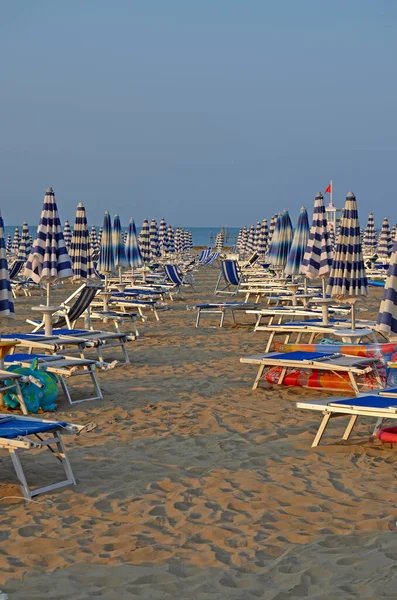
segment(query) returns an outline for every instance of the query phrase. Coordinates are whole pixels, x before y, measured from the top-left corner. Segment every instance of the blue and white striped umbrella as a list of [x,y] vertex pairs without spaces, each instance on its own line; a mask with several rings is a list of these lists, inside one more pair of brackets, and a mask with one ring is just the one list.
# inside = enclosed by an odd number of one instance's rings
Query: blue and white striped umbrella
[[387,336],[391,333],[397,334],[397,241],[394,237],[394,243],[388,271],[378,316],[376,330],[379,331]]
[[126,248],[126,257],[131,269],[142,267],[144,265],[144,261],[140,252],[135,224],[133,219],[131,219],[129,225],[127,237]]
[[112,238],[112,227],[110,214],[106,210],[104,217],[101,240],[101,246],[98,264],[97,265],[97,270],[101,273],[106,275],[110,274],[115,273],[116,269],[115,265]]
[[114,262],[116,269],[118,269],[121,277],[121,269],[126,268],[130,265],[126,257],[125,248],[123,240],[121,224],[120,220],[119,215],[115,215],[113,223],[112,240],[114,258]]
[[9,254],[11,253],[12,243],[12,238],[11,233],[8,233],[6,245],[6,250],[7,254]]
[[193,247],[193,237],[192,232],[191,230],[187,230],[186,234],[187,246],[187,250],[190,251]]
[[91,226],[90,237],[90,245],[92,258],[94,262],[98,261],[100,251],[100,247],[95,226]]
[[256,246],[255,225],[252,224],[249,230],[247,246],[247,252],[252,253],[256,250]]
[[301,207],[297,225],[288,257],[284,272],[287,275],[295,276],[299,274],[304,254],[307,246],[309,234],[309,225],[307,211],[305,207]]
[[218,252],[221,252],[224,246],[224,235],[222,231],[221,231],[216,235],[215,246]]
[[156,220],[152,218],[149,230],[150,248],[150,255],[152,262],[155,262],[161,255],[159,240],[159,234]]
[[328,226],[329,242],[331,249],[332,253],[335,246],[335,235],[333,223],[329,222],[328,221]]
[[324,279],[329,276],[331,269],[333,257],[329,238],[326,215],[322,194],[320,192],[315,196],[312,224],[310,229],[308,242],[301,265],[300,273],[309,279],[323,278]]
[[36,283],[43,282],[47,282],[47,305],[50,305],[50,283],[55,281],[69,278],[73,276],[72,264],[64,240],[53,188],[49,187],[46,192],[42,211],[36,237],[29,256],[25,266],[24,273],[27,278],[31,278]]
[[391,233],[391,239],[394,247],[394,241],[396,237],[397,226],[396,224],[392,226]]
[[242,244],[243,228],[240,228],[237,236],[236,247],[237,251],[240,252],[242,251]]
[[5,318],[10,319],[15,318],[15,314],[14,305],[9,276],[8,266],[6,254],[6,250],[4,236],[4,223],[0,214],[0,319]]
[[128,232],[127,230],[123,230],[122,233],[122,237],[124,246],[126,245],[127,241]]
[[72,262],[72,266],[74,274],[73,280],[84,280],[91,279],[96,277],[91,251],[88,226],[85,208],[82,203],[79,203],[77,207],[71,244],[69,252]]
[[[356,200],[355,196],[351,191],[346,196],[346,201],[341,220],[341,229],[334,254],[334,258],[328,283],[327,292],[332,297],[340,300],[353,301],[366,296],[368,292],[367,287],[367,281],[360,238],[360,230]],[[354,318],[354,311],[352,311],[352,326],[355,327]]]
[[384,259],[389,259],[392,250],[392,246],[391,235],[389,224],[387,217],[383,219],[381,232],[379,237],[379,241],[377,251],[378,257]]
[[258,252],[258,245],[259,247],[261,233],[262,223],[258,221],[256,226],[255,233],[255,252]]
[[29,255],[31,249],[30,236],[28,224],[24,222],[22,227],[22,231],[21,240],[17,257],[17,261],[26,262]]
[[274,230],[267,257],[267,260],[272,266],[285,267],[292,242],[293,236],[293,230],[291,221],[287,210],[284,210],[279,216]]
[[260,257],[264,257],[266,254],[268,246],[268,233],[269,235],[267,221],[265,218],[262,222],[258,245],[256,250]]
[[11,249],[11,253],[16,256],[18,254],[21,237],[20,236],[19,227],[15,227],[15,228]]
[[275,228],[277,223],[278,217],[280,215],[276,214],[272,216],[270,220],[269,230],[268,243],[268,249],[270,246],[271,242]]
[[161,252],[164,253],[168,250],[166,250],[167,244],[167,225],[164,217],[160,219],[159,234],[159,243]]
[[168,225],[167,232],[167,250],[165,250],[169,253],[175,253],[175,247],[174,240],[175,238],[174,231],[171,225]]
[[143,222],[142,228],[138,238],[139,242],[139,246],[142,257],[145,263],[150,263],[150,233],[149,224],[147,218]]
[[248,251],[247,247],[248,245],[248,239],[249,233],[248,229],[246,225],[244,225],[241,231],[240,250],[241,254],[246,254]]
[[181,228],[177,227],[176,232],[175,230],[174,243],[175,253],[178,254],[182,254],[184,249],[183,240],[183,236]]
[[97,240],[98,238],[99,251],[100,253],[100,249],[102,241],[103,232],[103,228],[104,227],[100,226],[98,231]]
[[63,235],[66,246],[69,252],[70,248],[72,240],[72,233],[69,221],[65,220],[63,231]]

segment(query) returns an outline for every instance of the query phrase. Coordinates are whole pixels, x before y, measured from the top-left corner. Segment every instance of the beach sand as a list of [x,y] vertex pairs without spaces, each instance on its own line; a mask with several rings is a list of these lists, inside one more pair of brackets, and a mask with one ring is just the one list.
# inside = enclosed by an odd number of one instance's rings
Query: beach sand
[[[12,600],[117,599],[141,598],[147,600],[212,599],[367,599],[396,597],[397,501],[394,487],[397,453],[389,446],[369,441],[372,422],[363,418],[348,442],[338,440],[344,424],[335,419],[318,449],[310,448],[321,415],[297,411],[296,399],[328,397],[330,393],[293,388],[251,390],[256,368],[238,363],[240,357],[263,350],[266,334],[253,332],[248,315],[241,315],[239,327],[194,328],[195,313],[185,309],[198,301],[210,300],[218,269],[202,269],[197,276],[198,294],[187,292],[185,300],[169,303],[170,309],[141,328],[142,338],[129,345],[132,364],[99,375],[106,399],[69,406],[62,397],[55,417],[80,423],[95,421],[99,426],[91,434],[64,438],[78,485],[37,497],[37,503],[22,501],[9,456],[2,452],[0,475],[0,587]],[[57,464],[48,453],[31,453],[23,457],[26,473],[35,484],[43,484],[57,474]],[[18,318],[11,328],[30,331],[24,320],[39,299],[17,298]],[[372,289],[366,316],[375,317],[382,291]],[[66,296],[70,286],[55,291],[55,302]]]

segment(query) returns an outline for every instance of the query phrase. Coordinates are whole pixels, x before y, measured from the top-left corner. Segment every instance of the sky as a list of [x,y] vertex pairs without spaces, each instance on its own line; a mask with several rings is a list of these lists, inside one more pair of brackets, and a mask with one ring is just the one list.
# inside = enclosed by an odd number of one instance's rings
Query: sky
[[38,223],[46,187],[53,186],[62,220],[73,219],[78,202],[85,204],[90,225],[102,223],[104,210],[119,214],[125,226],[131,216],[140,224],[144,218],[164,218],[173,225],[196,226],[238,226],[261,220],[286,207],[295,221],[302,205],[312,210],[314,196],[333,180],[335,204],[342,207],[347,191],[356,193],[362,226],[372,209],[378,225],[385,215],[394,223],[397,219],[396,187],[397,143],[397,79],[394,71],[397,55],[397,3],[393,0],[95,0],[56,2],[51,0],[3,0],[0,5],[1,118],[0,143],[0,207],[6,224]]

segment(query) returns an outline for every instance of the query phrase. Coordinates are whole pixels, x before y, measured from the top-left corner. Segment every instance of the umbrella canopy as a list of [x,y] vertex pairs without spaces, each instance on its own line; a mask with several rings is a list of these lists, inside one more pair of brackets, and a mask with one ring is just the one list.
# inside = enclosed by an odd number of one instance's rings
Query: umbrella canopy
[[160,248],[163,253],[166,252],[167,242],[167,225],[164,217],[160,219],[159,234],[159,242]]
[[93,261],[97,262],[99,255],[100,251],[100,247],[95,226],[91,226],[90,237],[90,245],[92,257]]
[[258,221],[256,226],[255,235],[255,250],[257,253],[259,244],[260,239],[262,224],[262,223]]
[[72,260],[72,266],[75,280],[88,279],[96,277],[92,257],[86,213],[85,208],[81,202],[77,207],[73,232],[71,244],[69,253]]
[[22,231],[21,240],[17,257],[17,261],[26,262],[30,252],[31,246],[29,229],[28,224],[24,222],[22,227]]
[[192,249],[193,247],[193,238],[192,231],[190,230],[186,230],[186,243],[187,249],[188,251]]
[[246,251],[251,253],[255,251],[256,245],[256,241],[255,226],[256,225],[252,224],[249,230],[248,237],[248,239],[246,247]]
[[324,278],[328,277],[331,269],[332,261],[332,251],[329,239],[325,209],[322,195],[319,191],[315,198],[312,224],[310,229],[308,243],[304,255],[300,271],[300,273],[309,279]]
[[100,251],[100,247],[102,242],[103,231],[103,227],[101,226],[100,225],[98,232],[98,236],[97,236],[99,248],[99,252]]
[[299,274],[302,261],[307,245],[309,234],[309,225],[307,211],[305,207],[301,207],[297,225],[288,257],[285,269],[285,274],[294,276]]
[[[29,256],[25,266],[25,276],[32,279],[35,283],[44,282],[48,283],[58,280],[69,278],[73,276],[72,264],[66,246],[63,235],[54,193],[51,187],[47,189],[36,237]],[[47,294],[47,302],[49,298]]]
[[125,247],[127,261],[132,269],[142,267],[144,263],[139,247],[136,229],[135,224],[133,219],[131,219],[129,225],[127,237],[126,248]]
[[15,318],[15,314],[13,298],[12,294],[6,255],[6,250],[4,236],[4,223],[0,214],[0,318],[9,318],[7,319]]
[[113,248],[112,239],[112,227],[110,215],[108,211],[106,211],[104,217],[102,233],[101,246],[97,270],[104,275],[114,273],[116,269],[115,265]]
[[329,242],[331,249],[332,252],[335,246],[335,235],[333,223],[328,222],[328,228]]
[[[355,196],[352,192],[348,192],[341,220],[341,228],[334,254],[334,258],[326,292],[332,297],[341,300],[354,302],[356,300],[367,295],[367,282],[360,238],[360,230],[356,200]],[[351,326],[355,327],[353,311],[352,314],[353,321]]]
[[12,238],[11,233],[8,233],[6,245],[6,251],[8,254],[11,253],[12,243]]
[[144,219],[141,231],[139,235],[139,248],[143,259],[145,263],[150,262],[150,233],[149,224],[147,219]]
[[220,231],[216,236],[215,245],[216,249],[220,252],[223,249],[224,245],[224,235],[222,231]]
[[247,251],[248,238],[249,232],[246,225],[244,225],[241,231],[240,244],[240,249],[241,253],[245,254]]
[[68,252],[69,250],[71,245],[72,239],[72,233],[69,221],[65,220],[63,232],[64,239]]
[[291,221],[287,210],[285,210],[278,217],[268,252],[267,259],[270,264],[274,266],[284,267],[286,264],[289,252],[291,247],[293,236],[293,230]]
[[167,232],[167,250],[165,250],[169,253],[174,253],[175,251],[174,238],[174,231],[171,225],[168,225]]
[[21,239],[19,229],[20,228],[16,227],[15,230],[12,243],[11,249],[11,253],[15,255],[17,255],[19,250],[20,241]]
[[379,240],[377,251],[379,258],[387,259],[390,257],[392,250],[392,242],[390,229],[389,222],[386,216],[383,220]]
[[268,234],[269,234],[267,221],[265,218],[262,222],[261,227],[260,234],[256,250],[259,255],[263,257],[266,255],[268,244]]
[[119,215],[115,215],[113,224],[112,239],[113,250],[115,267],[118,269],[127,268],[129,265],[125,252],[125,248],[123,240],[121,224],[120,220]]
[[159,240],[159,234],[156,220],[152,218],[149,230],[150,250],[151,261],[156,261],[161,255]]
[[184,249],[183,244],[183,236],[181,228],[177,227],[174,238],[174,243],[175,253],[180,254],[182,254]]
[[270,220],[269,230],[268,243],[268,247],[270,246],[274,231],[277,223],[278,217],[280,215],[276,214],[272,216]]
[[391,333],[397,333],[397,240],[395,238],[388,271],[378,316],[376,330],[387,336]]

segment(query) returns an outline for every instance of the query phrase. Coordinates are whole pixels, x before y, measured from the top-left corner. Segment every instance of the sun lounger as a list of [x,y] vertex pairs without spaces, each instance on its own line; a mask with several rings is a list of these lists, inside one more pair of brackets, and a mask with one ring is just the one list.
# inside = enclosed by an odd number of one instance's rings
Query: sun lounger
[[[328,371],[339,376],[342,373],[347,373],[353,391],[358,394],[359,390],[357,378],[373,371],[380,389],[384,387],[382,380],[377,369],[378,359],[369,357],[362,358],[353,356],[347,356],[336,353],[308,352],[294,351],[296,352],[276,353],[270,353],[240,358],[241,363],[258,365],[259,369],[253,385],[252,389],[256,389],[264,375],[265,370],[274,367],[280,367],[281,369],[277,379],[277,384],[281,385],[286,377],[288,370],[293,370]],[[333,387],[323,387],[323,389],[336,389]]]
[[[79,434],[92,429],[95,425],[91,424],[85,426],[77,425],[62,421],[51,421],[35,418],[5,414],[0,414],[0,448],[9,451],[14,468],[22,490],[23,496],[28,500],[37,495],[63,487],[70,484],[75,485],[76,483],[62,438],[62,434]],[[33,489],[29,487],[20,458],[20,454],[29,450],[46,448],[61,462],[66,477],[64,480]]]
[[202,314],[220,314],[220,323],[219,327],[221,328],[223,325],[226,313],[228,312],[231,314],[234,324],[236,324],[235,315],[234,313],[237,311],[247,311],[247,308],[251,308],[253,309],[257,306],[253,303],[233,302],[221,302],[217,303],[206,303],[195,305],[193,309],[197,310],[196,327],[198,327],[200,322],[200,318]]
[[[96,376],[95,369],[98,364],[95,360],[71,357],[59,355],[29,354],[18,353],[16,354],[10,354],[4,358],[5,365],[18,364],[29,368],[33,360],[37,359],[38,363],[38,367],[44,369],[58,377],[64,392],[70,404],[74,404],[87,401],[103,399],[103,395]],[[91,380],[94,387],[95,395],[73,401],[66,379],[74,376],[88,376]]]
[[356,398],[341,398],[330,400],[317,400],[296,402],[296,405],[298,409],[319,411],[324,415],[311,447],[317,447],[331,418],[349,416],[349,421],[342,437],[343,441],[348,439],[359,416],[371,417],[377,419],[373,434],[374,436],[385,419],[397,419],[397,390],[390,389],[374,394],[362,395]]

